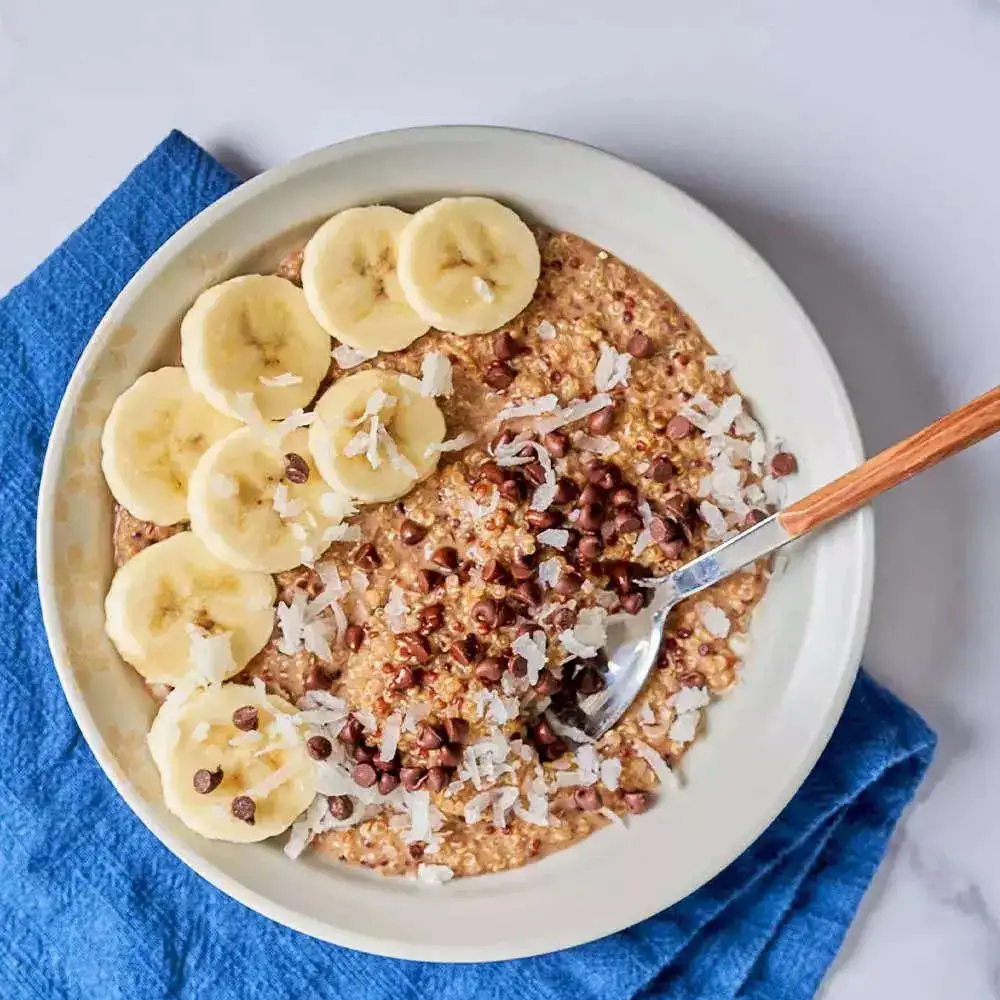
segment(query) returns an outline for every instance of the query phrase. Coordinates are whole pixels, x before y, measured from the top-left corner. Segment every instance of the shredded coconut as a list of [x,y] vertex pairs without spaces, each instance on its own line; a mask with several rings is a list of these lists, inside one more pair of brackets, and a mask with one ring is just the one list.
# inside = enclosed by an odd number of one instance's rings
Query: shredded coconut
[[437,886],[442,885],[450,880],[454,877],[454,872],[449,866],[440,864],[432,864],[422,863],[418,866],[417,875],[417,880],[424,884]]
[[696,606],[696,610],[702,623],[711,634],[718,638],[727,638],[731,629],[730,620],[723,610],[707,602],[699,602]]
[[449,396],[453,393],[452,370],[452,363],[444,353],[432,351],[425,355],[422,364],[422,379],[420,385],[420,393],[427,397]]
[[396,470],[415,480],[418,476],[417,469],[399,449],[395,440],[384,427],[380,427],[377,432],[379,442],[383,444],[389,457],[390,463]]
[[439,442],[431,442],[425,450],[425,457],[429,457],[435,453],[441,453],[457,451],[464,449],[474,443],[477,439],[477,435],[473,432],[464,432],[454,438]]
[[330,491],[322,494],[320,498],[320,510],[324,517],[338,521],[357,514],[358,510],[357,506],[352,498],[335,492]]
[[581,433],[575,433],[573,437],[573,442],[579,450],[590,452],[602,457],[607,457],[620,451],[620,445],[607,436],[600,436],[596,437]]
[[232,634],[227,631],[211,634],[189,622],[185,627],[189,637],[189,649],[192,666],[192,678],[196,684],[203,686],[221,683],[224,678],[233,672],[235,663],[231,647]]
[[512,644],[512,648],[515,653],[525,659],[527,663],[527,679],[529,684],[533,686],[537,683],[540,674],[546,663],[546,636],[543,630],[537,630],[532,633],[518,636]]
[[296,385],[302,383],[303,377],[290,373],[283,373],[274,377],[259,376],[259,382],[266,387],[283,387]]
[[606,392],[618,385],[626,384],[629,376],[629,366],[632,356],[626,353],[621,353],[603,341],[600,346],[600,357],[594,373],[595,385],[599,392]]
[[543,320],[538,324],[537,331],[539,338],[544,341],[551,341],[556,337],[557,333],[556,327],[549,320]]
[[712,355],[705,358],[704,366],[707,370],[723,374],[732,370],[735,364],[732,358],[721,355]]
[[276,486],[272,499],[274,509],[282,519],[291,519],[299,516],[307,509],[304,500],[294,500],[290,498],[288,488],[283,482]]
[[404,618],[408,610],[403,589],[395,584],[390,589],[389,598],[385,606],[385,612],[392,632],[398,634],[405,629]]
[[324,547],[336,542],[356,542],[361,540],[362,534],[360,526],[343,523],[339,523],[331,526],[325,530],[322,536],[322,543]]
[[601,783],[610,791],[614,791],[618,789],[622,768],[622,762],[617,758],[608,758],[601,761],[599,770]]
[[479,520],[488,516],[497,510],[499,503],[499,495],[495,490],[487,504],[479,504],[474,499],[468,498],[462,498],[460,501],[460,507],[475,520]]
[[378,351],[367,352],[363,350],[355,348],[345,344],[341,344],[331,352],[331,356],[337,363],[340,368],[346,370],[357,366],[364,362],[377,356]]
[[397,712],[393,712],[386,719],[383,725],[379,749],[379,754],[384,761],[392,760],[397,751],[402,724],[401,715]]
[[558,582],[561,574],[561,566],[560,561],[556,558],[550,558],[543,561],[539,564],[537,575],[539,583],[543,586],[554,588]]
[[568,543],[569,539],[569,533],[567,529],[562,529],[550,528],[538,533],[537,540],[543,544],[559,549],[564,549]]
[[667,786],[675,783],[672,771],[658,752],[648,744],[640,740],[633,740],[633,749],[650,767],[662,785]]
[[611,405],[613,401],[610,396],[605,393],[601,393],[588,400],[574,400],[565,407],[554,412],[552,416],[544,417],[535,423],[535,427],[538,432],[543,434],[583,419],[590,415]]
[[496,419],[501,422],[521,417],[532,416],[539,416],[545,414],[553,413],[557,410],[559,401],[557,395],[549,394],[517,404],[509,404],[499,411]]
[[671,725],[667,735],[670,739],[683,744],[693,741],[695,737],[700,713],[696,712],[689,712],[678,716]]

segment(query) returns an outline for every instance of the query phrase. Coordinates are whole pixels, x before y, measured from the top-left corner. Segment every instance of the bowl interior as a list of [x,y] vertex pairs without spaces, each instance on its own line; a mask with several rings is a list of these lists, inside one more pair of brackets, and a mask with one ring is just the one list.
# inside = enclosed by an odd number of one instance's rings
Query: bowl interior
[[675,902],[716,874],[751,842],[791,797],[825,744],[853,680],[865,631],[871,589],[871,522],[867,513],[844,521],[798,548],[756,614],[742,683],[709,713],[710,734],[686,757],[684,791],[663,794],[657,808],[632,822],[629,832],[608,828],[572,849],[516,872],[460,881],[436,891],[315,860],[288,861],[277,844],[235,846],[201,840],[165,811],[144,739],[155,706],[138,677],[118,657],[103,632],[103,599],[113,571],[109,541],[111,502],[100,472],[100,432],[113,400],[146,369],[176,359],[178,320],[203,287],[262,265],[309,232],[323,217],[350,205],[379,202],[414,208],[447,193],[490,194],[535,220],[576,233],[605,247],[655,280],[690,313],[717,350],[736,359],[735,378],[770,433],[784,437],[801,462],[793,488],[802,494],[855,465],[862,456],[856,425],[839,378],[804,313],[761,259],[712,214],[672,187],[621,160],[565,140],[498,129],[446,128],[387,133],[329,147],[251,181],[195,219],[157,253],[112,306],[77,368],[55,425],[43,480],[39,520],[39,574],[45,618],[57,667],[80,726],[103,767],[137,814],[170,849],[217,886],[270,917],[330,941],[387,955],[448,961],[511,958],[577,944],[627,926]]

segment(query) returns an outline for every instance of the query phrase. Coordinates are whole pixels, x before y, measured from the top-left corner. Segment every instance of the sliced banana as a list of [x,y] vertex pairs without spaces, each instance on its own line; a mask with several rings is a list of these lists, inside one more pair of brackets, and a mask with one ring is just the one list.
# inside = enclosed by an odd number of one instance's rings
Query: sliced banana
[[434,400],[420,394],[415,387],[405,384],[397,373],[376,368],[341,378],[318,400],[315,410],[317,417],[309,429],[309,447],[314,460],[325,480],[337,491],[364,503],[391,501],[403,495],[435,469],[440,458],[439,450],[428,454],[428,446],[442,443],[446,433],[445,419]]
[[388,205],[347,209],[328,220],[314,235],[305,247],[301,274],[304,294],[310,308],[318,321],[329,334],[351,347],[368,352],[389,352],[403,349],[427,331],[429,326],[411,307],[402,292],[396,272],[398,239],[410,218],[408,214]]
[[331,509],[324,498],[332,492],[311,459],[307,432],[300,428],[287,435],[279,447],[261,438],[251,428],[241,428],[215,444],[204,455],[191,476],[188,499],[192,530],[216,557],[241,570],[277,573],[314,560],[331,543],[323,534],[340,520],[339,513],[327,517],[322,511]]
[[169,525],[187,519],[187,487],[191,472],[208,447],[240,426],[238,421],[219,412],[192,388],[185,370],[180,367],[166,367],[143,375],[114,402],[102,434],[102,468],[113,497],[136,518],[160,525]]
[[194,533],[182,532],[141,551],[121,567],[114,576],[105,601],[106,631],[122,657],[149,682],[176,685],[204,678],[207,673],[217,680],[237,674],[269,640],[274,625],[275,582],[266,574],[240,572],[213,556]]
[[427,322],[440,330],[466,335],[488,332],[503,326],[530,303],[540,275],[540,255],[533,233],[513,211],[491,199],[479,197],[445,198],[417,212],[400,235],[397,271],[400,284],[411,306]]
[[301,290],[286,279],[273,275],[247,275],[228,280],[203,292],[183,318],[181,329],[182,361],[193,387],[220,411],[245,420],[246,409],[239,398],[248,393],[260,414],[267,420],[278,420],[309,404],[330,366],[330,339],[310,311]]
[[[283,832],[311,803],[316,793],[315,766],[308,755],[303,728],[294,721],[295,707],[280,697],[265,694],[245,685],[229,684],[189,692],[175,691],[163,704],[148,734],[148,747],[160,773],[165,805],[191,829],[206,838],[243,843],[256,842]],[[233,714],[246,706],[257,710],[257,729],[243,730],[234,725]],[[252,822],[234,815],[233,800],[243,796],[252,802]],[[249,814],[245,800],[236,807],[243,817]]]

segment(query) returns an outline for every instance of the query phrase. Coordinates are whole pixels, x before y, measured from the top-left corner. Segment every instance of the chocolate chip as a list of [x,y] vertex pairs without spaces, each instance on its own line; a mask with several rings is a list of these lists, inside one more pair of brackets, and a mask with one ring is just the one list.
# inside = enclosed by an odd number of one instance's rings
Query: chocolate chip
[[564,607],[556,611],[551,620],[553,627],[560,631],[567,630],[573,628],[576,623],[576,614],[572,609]]
[[616,516],[614,522],[616,531],[620,534],[629,534],[639,532],[642,528],[642,522],[638,515],[631,511],[627,510],[620,510]]
[[569,447],[569,436],[564,432],[556,430],[546,433],[543,439],[543,443],[545,447],[553,457],[560,458],[564,457],[568,453]]
[[415,672],[409,666],[403,666],[398,670],[393,679],[391,684],[392,688],[398,691],[408,690],[416,685],[417,679]]
[[565,505],[573,502],[579,494],[579,489],[574,481],[566,477],[558,479],[553,497],[553,502],[558,505]]
[[375,753],[371,762],[376,769],[380,772],[387,771],[398,771],[400,762],[398,751],[389,759],[384,758],[380,751]]
[[539,604],[541,600],[541,594],[538,585],[533,581],[529,579],[518,583],[512,596],[521,601],[530,607],[533,607]]
[[475,676],[481,681],[485,683],[496,683],[500,681],[503,671],[503,665],[501,660],[496,657],[488,657],[481,660],[475,669]]
[[662,455],[655,458],[651,464],[647,472],[647,476],[658,483],[664,484],[668,482],[673,478],[675,471],[672,462],[665,456]]
[[681,492],[674,492],[664,499],[661,504],[664,514],[682,526],[692,515],[693,505],[692,498]]
[[235,710],[232,715],[232,721],[234,726],[245,733],[258,729],[259,719],[258,709],[254,706],[250,705],[245,705]]
[[195,771],[193,778],[193,786],[196,792],[200,794],[208,794],[215,790],[221,783],[224,775],[220,766],[213,771],[206,769],[199,769]]
[[507,361],[496,361],[487,366],[484,376],[485,381],[492,389],[501,390],[508,388],[512,383],[516,376],[516,372]]
[[450,653],[453,659],[464,665],[469,665],[477,659],[480,651],[479,643],[476,637],[471,634],[467,634],[464,638],[457,641],[451,646]]
[[509,331],[502,331],[494,338],[494,352],[497,358],[502,361],[509,361],[527,349]]
[[365,631],[363,627],[355,624],[350,624],[345,630],[345,642],[348,648],[352,651],[358,651],[364,642],[365,636]]
[[614,411],[613,407],[606,407],[593,413],[588,417],[587,424],[590,433],[596,435],[604,435],[611,427],[614,421]]
[[459,566],[459,556],[457,551],[454,547],[448,546],[442,546],[434,550],[429,560],[435,565],[449,572],[453,572]]
[[426,664],[431,659],[431,647],[427,638],[417,633],[405,633],[397,637],[397,642],[404,655],[422,664]]
[[308,481],[310,474],[309,466],[303,457],[296,453],[287,453],[284,457],[285,466],[284,473],[284,478],[294,484],[302,484]]
[[306,746],[309,756],[316,760],[325,760],[330,757],[333,748],[330,740],[323,736],[319,735],[315,735],[308,738]]
[[388,795],[398,787],[400,783],[400,777],[387,771],[379,775],[377,784],[378,790],[382,795]]
[[482,569],[482,577],[485,582],[490,583],[503,584],[508,578],[508,571],[500,561],[494,558],[490,558],[485,564]]
[[446,745],[439,750],[438,754],[438,758],[441,765],[445,767],[452,768],[458,767],[461,763],[462,759],[461,751],[455,747]]
[[419,611],[418,615],[421,629],[425,631],[433,631],[441,627],[444,617],[444,606],[440,603],[434,603],[426,606]]
[[604,508],[602,503],[595,502],[588,504],[582,508],[580,517],[577,522],[582,529],[587,532],[599,532],[604,520]]
[[762,511],[758,509],[751,509],[746,515],[743,520],[742,525],[743,529],[748,529],[760,523],[766,519],[767,515]]
[[628,564],[623,560],[611,560],[602,567],[604,574],[609,577],[614,588],[622,592],[627,591],[631,589],[631,578],[629,572]]
[[355,747],[352,753],[352,756],[356,763],[370,763],[374,760],[375,752],[371,747],[362,744]]
[[621,599],[622,610],[626,613],[632,615],[636,614],[644,608],[645,600],[642,593],[636,592],[624,595]]
[[780,477],[788,476],[793,474],[798,470],[797,461],[794,455],[788,452],[779,452],[772,458],[771,465],[771,470],[774,475]]
[[576,789],[574,795],[574,801],[579,809],[590,812],[597,812],[602,806],[602,800],[599,792],[594,787],[583,787]]
[[652,539],[658,543],[670,541],[678,536],[679,530],[676,524],[672,521],[655,515],[650,522],[649,529]]
[[578,593],[584,582],[583,576],[575,571],[569,570],[561,573],[554,589],[560,595],[569,597]]
[[688,418],[678,414],[672,417],[668,422],[666,426],[666,433],[668,437],[674,440],[680,440],[688,436],[694,426]]
[[525,516],[527,522],[535,531],[541,531],[556,527],[562,522],[563,518],[559,512],[551,510],[529,510]]
[[578,551],[581,557],[589,561],[594,561],[600,558],[603,548],[603,543],[599,536],[595,535],[588,535],[580,540],[578,547]]
[[629,813],[635,815],[642,814],[649,808],[650,800],[650,796],[648,792],[642,791],[630,791],[623,794],[623,801],[626,808]]
[[372,787],[378,779],[378,775],[374,766],[370,763],[357,763],[353,770],[353,779],[355,783],[364,788]]
[[374,545],[369,542],[361,545],[354,554],[354,561],[362,570],[372,570],[380,566],[382,561]]
[[562,739],[557,737],[553,743],[546,748],[545,759],[551,762],[556,760],[564,755],[568,752],[568,745]]
[[439,728],[429,724],[423,724],[418,731],[416,741],[419,747],[429,750],[439,749],[445,743],[445,738],[442,732]]
[[627,353],[636,358],[645,359],[651,357],[654,353],[654,346],[651,338],[640,330],[635,330],[629,340],[627,346]]
[[529,579],[533,575],[534,569],[538,561],[538,552],[528,552],[521,550],[516,550],[511,567],[511,573],[513,577],[519,580]]
[[463,743],[468,739],[470,728],[468,721],[460,717],[449,717],[444,720],[444,727],[447,738],[450,743]]
[[540,674],[535,689],[538,694],[544,696],[550,696],[555,694],[561,687],[561,682],[551,670],[545,669]]
[[698,649],[698,654],[704,657],[710,655],[712,651],[711,645],[707,643],[700,643]]
[[317,664],[313,664],[309,669],[304,680],[304,686],[306,690],[329,690],[333,683],[334,678],[325,670]]
[[522,471],[528,480],[537,485],[541,485],[546,482],[546,471],[540,462],[535,461],[527,464],[522,467]]
[[606,490],[614,489],[621,483],[621,473],[617,466],[611,463],[600,461],[594,461],[587,467],[587,477],[589,482]]
[[532,737],[534,742],[543,746],[548,746],[554,744],[557,738],[550,725],[547,721],[543,719],[538,722],[532,731]]
[[506,471],[500,468],[496,462],[488,461],[479,466],[478,473],[480,478],[497,485],[501,485],[507,477]]
[[411,792],[418,790],[426,781],[428,776],[428,772],[426,768],[419,766],[403,767],[400,772],[400,777],[405,790]]
[[669,559],[678,559],[682,553],[684,546],[684,542],[681,538],[672,541],[661,543],[660,548],[665,557]]
[[350,797],[346,795],[337,795],[333,796],[329,796],[327,800],[330,813],[336,821],[344,821],[350,818],[353,813],[354,809],[353,803]]
[[361,742],[364,734],[364,730],[361,722],[352,716],[348,718],[338,735],[338,739],[348,745],[353,745]]
[[234,817],[252,826],[255,822],[256,805],[253,799],[245,795],[241,795],[234,798],[230,807],[231,812]]
[[440,766],[434,766],[429,769],[427,775],[427,787],[430,791],[435,793],[443,791],[449,783],[449,775],[445,768]]
[[575,684],[579,693],[585,696],[593,695],[605,687],[605,682],[603,677],[599,671],[592,667],[587,667],[580,671],[575,680]]
[[503,497],[513,502],[517,502],[524,499],[526,495],[526,488],[523,480],[518,474],[508,474],[508,477],[504,479],[500,486],[500,492]]
[[403,543],[410,546],[418,544],[423,540],[426,535],[427,531],[426,527],[410,519],[404,519],[400,526],[400,537]]
[[423,593],[429,593],[443,585],[445,579],[444,575],[436,571],[424,568],[420,570],[417,575],[417,581],[418,589]]
[[477,602],[471,609],[471,614],[473,619],[491,630],[497,626],[499,619],[499,605],[497,601],[491,598],[487,598]]

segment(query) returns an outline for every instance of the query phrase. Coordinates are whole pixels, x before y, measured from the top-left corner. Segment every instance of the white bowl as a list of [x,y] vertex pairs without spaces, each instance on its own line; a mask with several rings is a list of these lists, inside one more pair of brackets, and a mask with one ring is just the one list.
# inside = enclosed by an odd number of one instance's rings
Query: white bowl
[[74,373],[55,422],[44,469],[39,506],[38,559],[42,606],[54,660],[73,712],[100,764],[136,814],[169,849],[215,886],[268,917],[330,942],[389,956],[442,961],[503,960],[565,948],[629,926],[683,898],[719,872],[755,839],[795,793],[832,733],[856,672],[869,614],[873,558],[873,528],[868,512],[845,520],[797,549],[784,576],[773,583],[753,622],[754,645],[738,687],[709,713],[710,733],[685,759],[685,789],[666,793],[651,812],[632,821],[628,832],[609,827],[569,850],[517,871],[426,887],[316,860],[289,861],[277,844],[236,846],[199,839],[165,811],[144,736],[155,707],[138,676],[119,659],[103,632],[103,600],[111,575],[111,501],[100,471],[99,437],[111,404],[144,370],[175,355],[177,321],[202,288],[250,267],[263,246],[287,246],[321,219],[347,206],[379,202],[415,207],[445,194],[491,194],[531,218],[580,235],[607,248],[655,280],[689,312],[716,348],[736,359],[735,377],[770,432],[784,436],[801,463],[793,488],[800,495],[859,463],[863,455],[855,420],[835,368],[806,316],[785,287],[753,250],[712,214],[673,186],[606,153],[558,138],[503,129],[452,127],[389,132],[337,144],[256,177],[200,214],[157,252],[122,292],[94,334]]

